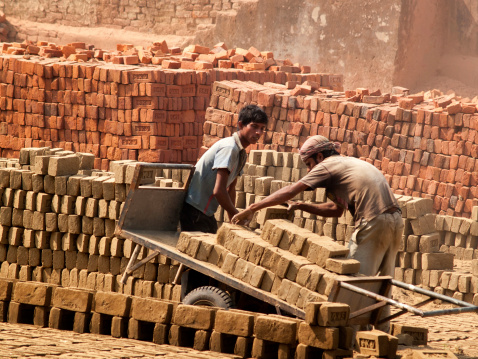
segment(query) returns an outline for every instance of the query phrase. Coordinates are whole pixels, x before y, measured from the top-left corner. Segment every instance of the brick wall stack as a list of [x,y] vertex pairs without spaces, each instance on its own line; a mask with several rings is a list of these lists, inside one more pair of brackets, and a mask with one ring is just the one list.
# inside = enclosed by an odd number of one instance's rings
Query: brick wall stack
[[[73,154],[67,151],[56,151],[44,148],[22,149],[20,160],[0,160],[1,193],[2,203],[0,210],[0,277],[47,283],[66,287],[112,291],[127,294],[176,300],[180,300],[180,287],[172,285],[179,264],[161,255],[133,273],[124,286],[119,282],[134,248],[133,242],[115,237],[114,232],[134,169],[134,161],[111,162],[112,172],[91,170],[92,156],[87,154]],[[155,181],[155,175],[151,174],[142,181]],[[144,249],[140,254],[141,259],[150,253]],[[170,170],[166,175],[173,177]],[[83,169],[78,169],[81,162]]]
[[4,55],[0,60],[0,146],[3,157],[18,157],[21,147],[57,147],[78,152],[87,152],[96,155],[95,168],[108,170],[109,161],[130,159],[151,162],[195,163],[202,138],[205,112],[210,100],[211,84],[216,80],[240,78],[247,81],[266,82],[306,81],[310,77],[316,78],[321,75],[274,71],[254,71],[211,69],[203,71],[189,70],[166,70],[158,66],[106,65],[102,63],[59,61],[54,59],[25,58],[13,55]]
[[440,251],[442,242],[440,235],[436,228],[436,216],[433,212],[433,201],[429,199],[408,197],[408,196],[397,195],[398,200],[404,220],[404,231],[401,243],[397,257],[397,261],[395,271],[395,279],[406,283],[430,287],[431,278],[439,281],[440,275],[444,270],[453,270],[454,260],[454,255],[450,253],[444,253]]
[[[302,320],[275,315],[267,315],[239,310],[222,310],[217,308],[183,305],[155,298],[146,298],[135,295],[118,293],[105,290],[84,289],[60,287],[50,284],[0,279],[0,321],[15,323],[33,324],[38,326],[66,330],[72,330],[78,333],[92,333],[150,341],[159,344],[166,344],[235,355],[242,358],[252,358],[275,357],[304,359],[319,355],[325,358],[353,357],[353,330],[348,323],[350,308],[344,304],[311,302],[307,307],[307,319]],[[387,355],[394,355],[397,349],[388,351],[383,347]],[[375,332],[376,337],[385,333]]]
[[271,149],[283,152],[296,151],[309,135],[321,134],[333,141],[341,142],[341,154],[358,157],[373,164],[383,172],[395,193],[432,199],[435,213],[457,216],[470,217],[472,207],[477,205],[478,163],[478,146],[476,105],[455,101],[448,97],[424,101],[423,96],[404,96],[405,90],[402,94],[373,96],[365,95],[363,89],[341,93],[311,91],[313,86],[299,86],[292,90],[275,85],[252,86],[236,82],[224,81],[214,85],[210,108],[206,119],[203,144],[208,147],[218,139],[233,131],[238,110],[246,103],[255,103],[263,107],[270,118],[265,137],[258,145],[251,146],[251,149]]
[[442,246],[441,250],[444,252],[449,252],[454,254],[457,259],[464,260],[478,259],[478,205],[472,208],[472,214],[471,219],[454,217],[442,215],[437,216],[437,229],[440,233]]

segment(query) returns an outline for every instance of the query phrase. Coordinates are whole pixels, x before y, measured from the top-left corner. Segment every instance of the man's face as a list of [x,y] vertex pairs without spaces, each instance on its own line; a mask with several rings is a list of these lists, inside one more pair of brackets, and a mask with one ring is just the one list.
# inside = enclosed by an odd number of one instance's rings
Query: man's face
[[265,132],[266,124],[261,123],[257,123],[251,122],[245,126],[240,123],[239,124],[240,131],[243,139],[249,144],[256,144],[264,133]]
[[317,164],[318,164],[324,160],[323,155],[320,153],[317,154],[317,155],[310,157],[304,162],[307,167],[309,173]]

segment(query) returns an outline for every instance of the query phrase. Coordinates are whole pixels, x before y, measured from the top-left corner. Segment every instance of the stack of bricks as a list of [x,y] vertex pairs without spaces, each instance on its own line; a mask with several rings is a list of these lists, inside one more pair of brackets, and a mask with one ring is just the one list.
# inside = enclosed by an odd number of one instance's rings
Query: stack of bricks
[[444,252],[449,252],[454,254],[456,259],[465,260],[478,259],[478,205],[472,208],[472,215],[470,219],[439,215],[436,220],[437,230],[439,231],[442,245],[441,250]]
[[2,157],[17,157],[22,147],[60,147],[71,151],[92,153],[95,157],[94,168],[107,170],[110,161],[127,159],[151,162],[196,163],[201,145],[206,109],[210,101],[211,85],[215,80],[237,79],[261,83],[294,81],[301,83],[321,75],[274,71],[246,71],[238,69],[176,70],[165,69],[158,65],[119,65],[89,62],[60,61],[56,59],[29,59],[14,55],[4,55],[0,60],[0,145]]
[[[21,151],[20,160],[0,160],[0,188],[2,203],[0,211],[0,277],[87,289],[95,289],[175,300],[180,300],[180,286],[171,285],[180,264],[161,255],[134,272],[125,285],[120,283],[121,276],[133,252],[134,243],[115,236],[114,231],[135,167],[135,161],[111,161],[111,173],[84,168],[92,167],[92,156],[87,154],[73,154],[62,149],[28,148]],[[154,183],[156,174],[146,172],[141,183]],[[138,258],[143,258],[149,254],[147,250],[143,250]],[[161,175],[171,176],[170,170]]]
[[[23,43],[1,43],[1,53],[9,55],[24,55],[28,58],[34,58],[38,56],[42,58],[59,58],[70,61],[79,62],[97,62],[102,60],[108,63],[130,65],[148,64],[159,65],[164,69],[204,70],[216,68],[252,71],[262,71],[269,70],[292,74],[310,74],[311,66],[303,66],[298,63],[294,64],[289,60],[275,60],[272,51],[260,51],[253,46],[248,49],[238,48],[229,49],[223,42],[217,44],[212,48],[199,45],[188,45],[183,51],[178,47],[169,48],[166,41],[155,42],[150,46],[135,46],[131,44],[116,44],[116,51],[108,51],[98,48],[93,45],[88,45],[84,42],[76,42],[65,45],[59,45],[45,41],[32,42],[26,39]],[[334,83],[335,89],[341,89],[342,78],[340,76],[336,79],[341,83]],[[0,24],[3,18],[0,13]]]
[[198,234],[194,232],[182,232],[177,245],[178,250],[196,259],[210,263],[223,272],[254,287],[269,293],[279,299],[301,309],[310,301],[326,301],[334,283],[342,275],[348,275],[358,273],[361,263],[352,259],[346,259],[348,252],[347,248],[335,242],[330,238],[318,235],[306,229],[301,228],[286,220],[276,219],[266,221],[261,235],[239,226],[224,223],[216,235],[204,234]]
[[436,213],[466,217],[470,218],[472,206],[477,205],[478,163],[478,146],[476,106],[457,103],[454,107],[436,108],[431,100],[424,101],[423,96],[415,98],[419,104],[404,109],[404,102],[374,104],[365,102],[352,102],[357,100],[370,101],[367,97],[347,97],[342,93],[329,93],[311,92],[312,86],[303,86],[297,91],[271,84],[256,86],[228,81],[224,81],[215,84],[204,128],[204,146],[209,147],[217,140],[232,133],[240,108],[246,104],[254,103],[264,108],[269,117],[267,132],[259,144],[250,146],[250,149],[270,149],[282,152],[297,152],[308,136],[320,134],[341,144],[341,154],[360,158],[374,165],[382,171],[396,194],[433,199],[433,208]]
[[[283,152],[277,152],[273,150],[251,150],[248,160],[244,168],[244,173],[238,180],[236,186],[236,207],[243,209],[253,203],[258,202],[270,194],[281,188],[297,181],[307,173],[307,169],[297,153]],[[293,221],[297,226],[305,228],[320,235],[324,235],[333,238],[341,244],[346,244],[352,235],[354,227],[353,218],[347,210],[340,218],[326,218],[300,211],[295,211]],[[312,191],[308,191],[298,194],[295,199],[313,203],[322,203],[327,201],[326,193],[324,188],[319,188]],[[225,220],[223,211],[219,209],[215,217],[221,222]],[[259,227],[257,215],[249,225],[253,228]]]
[[59,287],[42,283],[15,281],[0,278],[0,285],[3,307],[1,321],[7,321],[11,323],[34,324],[38,326],[85,333],[109,335],[119,338],[129,338],[150,341],[157,344],[166,344],[235,355],[242,358],[263,358],[272,357],[306,359],[320,356],[324,358],[351,357],[354,342],[353,329],[349,325],[350,307],[344,304],[310,302],[306,309],[306,319],[302,320],[276,315],[269,315],[233,309],[227,310],[209,307],[185,305],[155,298],[148,298],[105,291]]
[[404,220],[404,229],[401,244],[399,249],[395,271],[395,279],[411,284],[430,286],[430,281],[434,281],[439,280],[440,274],[444,270],[453,270],[454,258],[453,254],[440,252],[441,239],[435,225],[436,216],[433,212],[433,201],[430,199],[416,198],[398,195],[397,199],[401,209]]

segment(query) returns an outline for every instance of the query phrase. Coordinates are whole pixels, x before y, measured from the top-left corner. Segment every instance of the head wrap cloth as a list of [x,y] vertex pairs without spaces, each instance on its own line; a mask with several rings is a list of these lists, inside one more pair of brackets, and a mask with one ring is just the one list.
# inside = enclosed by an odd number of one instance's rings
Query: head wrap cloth
[[299,152],[301,159],[305,162],[309,158],[323,151],[328,150],[337,150],[341,147],[339,143],[330,142],[326,137],[320,135],[316,135],[311,137],[305,141],[301,148]]

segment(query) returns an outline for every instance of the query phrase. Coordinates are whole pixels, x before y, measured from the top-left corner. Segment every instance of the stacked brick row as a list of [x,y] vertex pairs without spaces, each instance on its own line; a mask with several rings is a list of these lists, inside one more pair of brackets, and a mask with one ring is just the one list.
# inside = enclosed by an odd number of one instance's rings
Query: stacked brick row
[[[285,152],[279,152],[272,150],[251,150],[248,160],[244,168],[244,173],[238,180],[236,186],[236,208],[245,208],[251,204],[259,201],[281,188],[297,181],[307,173],[307,169],[297,153]],[[298,226],[307,229],[320,235],[324,235],[333,238],[341,244],[347,244],[353,232],[354,224],[353,219],[349,212],[338,218],[326,218],[300,211],[295,211],[292,221]],[[316,203],[322,203],[327,201],[325,189],[319,188],[312,191],[307,191],[299,194],[295,199]],[[259,217],[255,217],[249,226],[255,228],[264,223]],[[220,209],[216,218],[220,221],[224,221],[224,214]]]
[[440,279],[440,274],[445,270],[453,270],[454,260],[454,255],[450,253],[444,253],[440,251],[441,241],[440,235],[436,228],[436,216],[433,212],[433,201],[429,199],[411,197],[398,195],[397,199],[401,209],[404,222],[404,229],[402,239],[397,257],[395,272],[395,279],[411,284],[429,286],[430,281],[435,281]]
[[195,163],[202,140],[205,111],[210,101],[211,85],[215,80],[238,79],[245,81],[285,83],[289,81],[303,82],[311,79],[320,81],[321,74],[299,74],[280,71],[245,71],[234,69],[211,69],[203,71],[187,70],[166,70],[159,66],[143,66],[109,65],[48,59],[26,59],[20,56],[6,55],[0,58],[0,145],[2,157],[17,157],[20,149],[26,147],[59,147],[77,152],[87,152],[95,155],[94,168],[108,170],[110,161],[127,159],[154,162]]
[[242,227],[225,223],[220,228],[216,236],[207,234],[202,235],[192,232],[182,232],[177,245],[178,250],[196,259],[210,263],[223,272],[264,291],[292,305],[302,309],[311,301],[325,301],[330,293],[333,285],[338,276],[357,273],[361,264],[357,260],[347,259],[348,249],[327,237],[317,235],[308,230],[300,228],[286,220],[280,219],[273,219],[265,222],[261,235]]
[[[6,160],[0,162],[0,188],[2,203],[0,210],[0,277],[41,282],[63,286],[113,291],[122,293],[176,300],[180,300],[180,287],[171,284],[180,265],[161,255],[134,272],[123,286],[120,280],[134,249],[134,243],[114,236],[114,232],[133,172],[135,161],[111,162],[112,172],[95,171],[91,169],[94,156],[87,154],[73,154],[59,149],[31,148],[21,150],[20,161]],[[142,258],[149,254],[144,249],[138,257]],[[149,174],[149,182],[154,182],[155,174]],[[80,162],[84,167],[79,170]],[[148,175],[142,181],[147,182]]]
[[[163,300],[102,291],[61,287],[48,284],[0,279],[0,320],[5,322],[31,324],[63,330],[70,330],[80,333],[92,333],[150,341],[159,344],[166,344],[235,355],[242,358],[259,358],[272,357],[306,359],[319,356],[324,358],[353,357],[353,345],[356,340],[362,353],[391,358],[395,357],[398,341],[396,337],[379,331],[359,332],[354,336],[354,331],[349,325],[350,308],[345,304],[311,302],[306,309],[306,319],[302,320],[275,315],[266,315],[253,312],[184,305]],[[420,328],[394,326],[393,333],[398,336]],[[422,330],[425,340],[415,344],[426,344],[426,334],[426,330]]]
[[[342,93],[329,93],[309,92],[307,96],[276,85],[257,85],[245,84],[234,81],[215,83],[204,127],[204,146],[209,147],[212,143],[234,131],[239,109],[245,104],[254,103],[264,108],[270,119],[265,136],[259,144],[251,146],[251,149],[271,149],[283,152],[296,152],[308,136],[319,134],[341,143],[341,154],[360,158],[374,165],[382,171],[396,194],[433,199],[433,208],[436,213],[470,218],[472,206],[477,205],[478,163],[478,146],[476,106],[457,105],[452,108],[436,108],[431,102],[423,102],[423,96],[419,99],[420,105],[408,107],[401,103],[387,103],[375,104],[349,101]],[[361,98],[354,96],[355,101]]]
[[449,252],[455,255],[456,259],[463,260],[467,260],[478,259],[478,207],[474,206],[472,211],[472,215],[470,219],[438,215],[436,221],[437,231],[439,231],[442,245],[441,250],[444,252]]

